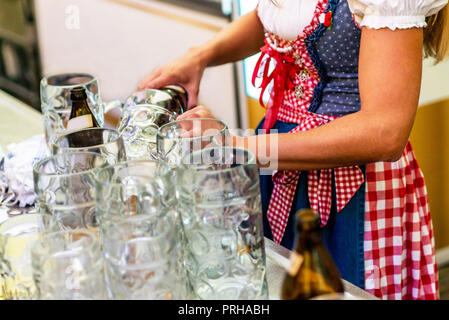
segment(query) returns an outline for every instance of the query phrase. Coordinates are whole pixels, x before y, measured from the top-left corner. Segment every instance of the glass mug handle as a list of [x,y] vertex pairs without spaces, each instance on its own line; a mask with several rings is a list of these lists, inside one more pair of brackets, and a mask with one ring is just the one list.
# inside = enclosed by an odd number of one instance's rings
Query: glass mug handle
[[111,100],[113,101],[106,102],[102,105],[104,105],[104,115],[108,114],[111,110],[119,110],[117,111],[112,113],[107,116],[105,116],[105,125],[107,119],[109,123],[112,123],[112,126],[116,128],[119,125],[121,117],[123,110],[124,103],[122,101],[118,100]]
[[104,105],[104,113],[108,113],[109,111],[113,109],[118,108],[121,110],[122,110],[124,105],[122,101],[118,100],[111,100],[113,101],[105,102]]
[[[15,273],[14,273],[8,260],[4,256],[6,249],[7,244],[6,241],[7,241],[4,237],[0,237],[0,248],[1,246],[0,255],[0,282],[1,284],[1,280],[5,280],[9,278],[13,278],[15,277]],[[4,290],[3,286],[1,287],[0,288],[0,292]],[[5,295],[5,292],[2,293]]]

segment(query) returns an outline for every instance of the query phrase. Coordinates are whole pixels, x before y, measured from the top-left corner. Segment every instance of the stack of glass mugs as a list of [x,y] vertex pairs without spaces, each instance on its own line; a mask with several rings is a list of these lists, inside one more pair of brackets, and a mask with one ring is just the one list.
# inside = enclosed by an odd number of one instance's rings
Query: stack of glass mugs
[[[0,225],[0,256],[3,298],[16,299],[268,299],[268,294],[258,170],[255,157],[250,151],[232,147],[228,142],[228,128],[225,123],[214,119],[192,119],[176,121],[176,117],[185,109],[187,96],[176,93],[177,87],[168,87],[165,91],[145,90],[132,95],[125,103],[117,129],[104,128],[104,105],[100,97],[98,79],[88,74],[64,74],[44,78],[41,83],[41,94],[47,142],[52,155],[38,162],[33,169],[37,213],[10,218]],[[67,125],[71,112],[70,91],[79,87],[84,88],[90,110],[99,127],[68,130]],[[166,95],[167,91],[174,97],[172,102]]]

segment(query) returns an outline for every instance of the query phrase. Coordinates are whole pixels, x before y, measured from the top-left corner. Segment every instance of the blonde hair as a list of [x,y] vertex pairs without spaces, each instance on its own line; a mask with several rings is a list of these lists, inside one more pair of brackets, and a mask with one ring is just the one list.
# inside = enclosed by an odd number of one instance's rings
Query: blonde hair
[[424,51],[426,57],[433,57],[436,63],[440,62],[445,59],[448,55],[449,51],[449,5],[446,5],[441,11],[434,15],[427,18],[426,21],[428,25],[424,30]]

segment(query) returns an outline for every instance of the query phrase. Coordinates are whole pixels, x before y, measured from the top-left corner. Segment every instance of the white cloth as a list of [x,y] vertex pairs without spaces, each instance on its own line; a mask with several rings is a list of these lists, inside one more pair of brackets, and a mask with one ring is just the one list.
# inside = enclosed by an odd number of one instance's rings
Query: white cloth
[[[426,27],[425,18],[436,13],[444,7],[448,2],[448,0],[347,0],[352,12],[360,26],[364,26],[377,29],[380,28],[400,29],[417,27]],[[266,30],[288,40],[294,40],[303,33],[304,28],[311,22],[318,0],[277,0],[278,5],[276,5],[270,0],[259,0],[258,9],[258,15]]]

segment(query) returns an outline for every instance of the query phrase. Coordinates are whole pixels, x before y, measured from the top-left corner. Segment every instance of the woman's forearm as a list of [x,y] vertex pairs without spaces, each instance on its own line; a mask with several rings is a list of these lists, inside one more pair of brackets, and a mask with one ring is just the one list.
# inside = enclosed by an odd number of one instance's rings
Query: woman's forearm
[[198,57],[202,60],[205,67],[220,65],[241,60],[258,52],[263,43],[264,37],[264,29],[257,15],[257,10],[253,11],[231,23],[212,39],[200,46],[190,49],[197,52]]

